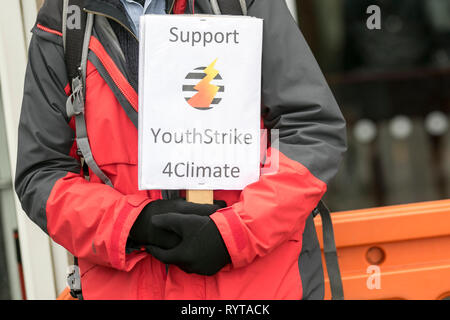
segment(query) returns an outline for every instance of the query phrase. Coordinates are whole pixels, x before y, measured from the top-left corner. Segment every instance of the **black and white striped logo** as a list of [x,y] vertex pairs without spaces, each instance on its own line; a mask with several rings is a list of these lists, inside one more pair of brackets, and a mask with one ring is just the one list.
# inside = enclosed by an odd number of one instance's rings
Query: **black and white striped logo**
[[[210,103],[206,103],[198,104],[198,99],[195,103],[193,97],[201,93],[201,82],[207,77],[207,73],[205,73],[205,70],[208,70],[208,67],[198,67],[188,74],[185,78],[184,83],[182,89],[184,96],[185,100],[194,108],[201,110],[209,110],[221,103],[225,89],[222,76],[217,72],[212,81],[204,83],[204,86],[208,87],[209,86],[213,88],[216,87],[218,88],[217,92],[212,99]],[[201,99],[203,102],[205,100]],[[209,91],[208,89],[205,91]]]

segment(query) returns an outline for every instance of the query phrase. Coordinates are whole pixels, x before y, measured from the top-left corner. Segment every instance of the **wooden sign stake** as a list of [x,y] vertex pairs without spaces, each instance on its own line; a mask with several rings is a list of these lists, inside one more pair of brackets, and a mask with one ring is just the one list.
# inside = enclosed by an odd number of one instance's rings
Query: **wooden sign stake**
[[187,190],[186,195],[186,200],[189,202],[200,204],[212,204],[214,203],[213,192],[212,190]]

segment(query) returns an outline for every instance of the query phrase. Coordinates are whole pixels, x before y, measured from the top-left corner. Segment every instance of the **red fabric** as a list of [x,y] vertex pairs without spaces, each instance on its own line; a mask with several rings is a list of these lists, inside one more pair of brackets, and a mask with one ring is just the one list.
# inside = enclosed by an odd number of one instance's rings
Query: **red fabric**
[[187,4],[187,0],[176,0],[173,11],[176,14],[184,14],[186,9]]
[[69,96],[71,92],[71,87],[69,83],[68,83],[64,90],[67,96]]
[[270,254],[273,250],[287,241],[292,240],[300,241],[306,221],[308,217],[326,191],[326,184],[314,177],[304,166],[290,159],[275,149],[271,149],[271,153],[278,152],[280,159],[280,167],[278,173],[261,176],[259,181],[246,187],[240,195],[240,200],[227,209],[219,211],[211,216],[222,235],[226,235],[224,239],[232,260],[233,267],[238,268],[247,266],[257,259]]
[[47,226],[49,234],[56,242],[62,245],[81,259],[87,259],[96,264],[115,268],[121,270],[130,270],[142,256],[125,259],[125,244],[132,225],[143,207],[151,200],[147,197],[142,195],[125,195],[113,189],[102,184],[87,182],[80,174],[70,173],[56,183],[47,202]]
[[[302,234],[306,219],[326,190],[326,185],[311,174],[304,166],[280,153],[280,170],[274,174],[261,176],[260,180],[241,191],[228,191],[218,190],[214,192],[215,199],[225,200],[229,207],[215,213],[211,217],[216,224],[230,253],[233,262],[211,278],[189,274],[172,265],[167,275],[164,264],[142,251],[126,255],[125,249],[129,231],[143,207],[151,201],[162,198],[160,190],[138,191],[138,168],[137,130],[127,116],[113,93],[92,63],[88,62],[87,68],[86,109],[86,125],[94,158],[101,168],[111,179],[114,189],[103,184],[91,171],[89,183],[80,174],[70,173],[56,182],[46,205],[48,230],[51,237],[78,257],[82,276],[83,296],[88,299],[302,299],[302,287],[298,265],[298,258],[302,248]],[[129,101],[137,106],[137,95],[98,41],[92,37],[90,47],[97,55]],[[272,154],[280,151],[272,149]]]
[[96,54],[116,85],[132,106],[138,112],[138,97],[137,93],[117,67],[100,42],[92,35],[89,48]]

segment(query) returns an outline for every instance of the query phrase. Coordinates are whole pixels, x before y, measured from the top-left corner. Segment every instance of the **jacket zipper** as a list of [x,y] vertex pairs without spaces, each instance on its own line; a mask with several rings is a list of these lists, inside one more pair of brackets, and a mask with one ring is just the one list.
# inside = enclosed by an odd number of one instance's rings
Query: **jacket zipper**
[[125,25],[117,19],[111,16],[100,12],[94,11],[89,10],[84,8],[83,10],[88,13],[89,13],[105,17],[114,21],[124,28],[125,29],[139,42],[139,40],[133,31],[132,31]]

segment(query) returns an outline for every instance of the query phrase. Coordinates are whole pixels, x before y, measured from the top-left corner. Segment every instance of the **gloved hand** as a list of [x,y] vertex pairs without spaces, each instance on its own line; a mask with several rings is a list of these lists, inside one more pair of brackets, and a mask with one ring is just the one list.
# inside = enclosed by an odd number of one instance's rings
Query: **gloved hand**
[[180,198],[181,199],[167,200],[157,200],[150,203],[142,210],[131,229],[129,236],[129,243],[126,247],[133,247],[133,248],[151,245],[157,246],[161,248],[168,249],[175,247],[181,240],[178,234],[172,231],[154,225],[151,220],[154,216],[171,212],[175,212],[183,215],[196,215],[204,217],[207,217],[222,208],[226,207],[226,203],[223,201],[215,201],[215,205],[190,203],[185,200]]
[[185,215],[173,213],[169,213],[152,217],[153,224],[159,228],[174,232],[181,237],[181,242],[175,247],[169,250],[155,246],[148,246],[147,249],[155,258],[166,264],[172,264],[177,266],[187,273],[192,273],[210,276],[215,274],[226,265],[230,263],[231,259],[220,233],[212,219],[207,216],[189,215]]

